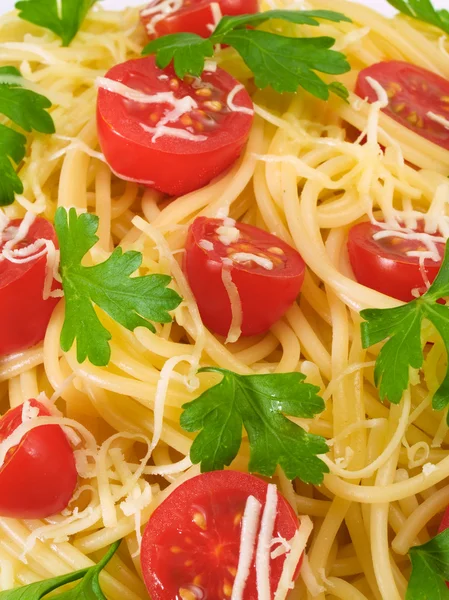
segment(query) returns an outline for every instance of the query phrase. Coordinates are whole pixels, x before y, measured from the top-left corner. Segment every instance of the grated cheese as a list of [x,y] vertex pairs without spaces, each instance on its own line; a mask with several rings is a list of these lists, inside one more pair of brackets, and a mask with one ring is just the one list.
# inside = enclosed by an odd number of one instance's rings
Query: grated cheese
[[270,259],[263,257],[259,256],[255,254],[244,252],[239,252],[241,253],[236,253],[232,255],[232,261],[239,263],[243,263],[251,261],[256,263],[258,265],[267,270],[271,270],[275,267],[273,263]]
[[21,415],[22,423],[26,423],[24,422],[37,418],[39,415],[39,409],[40,408],[31,406],[31,404],[29,400],[27,400],[23,403],[22,408],[22,413]]
[[426,113],[426,116],[433,121],[443,126],[444,128],[449,130],[449,120],[440,115],[437,114],[431,111],[430,111]]
[[202,239],[201,241],[200,239],[199,246],[202,248],[207,251],[213,251],[214,247],[213,243],[211,241],[204,239]]
[[294,575],[301,556],[305,551],[307,542],[311,534],[313,527],[311,519],[307,516],[302,516],[300,519],[300,527],[290,542],[291,550],[284,563],[282,572],[277,589],[274,596],[274,600],[285,600],[290,590],[293,586]]
[[232,316],[231,323],[225,343],[234,343],[241,337],[241,327],[243,315],[241,300],[237,287],[232,280],[232,274],[231,276],[230,266],[232,266],[232,261],[227,258],[222,258],[223,266],[221,275],[223,283],[229,298],[231,306],[231,312]]
[[181,9],[183,5],[183,0],[163,0],[165,1],[152,3],[146,8],[141,11],[141,16],[144,17],[154,15],[146,25],[146,27],[148,34],[152,35],[156,33],[155,27],[158,22],[166,18],[166,16]]
[[165,136],[197,142],[204,141],[208,138],[203,135],[199,135],[193,134],[185,130],[177,128],[164,126],[159,124],[155,127],[150,127],[142,123],[139,125],[146,131],[154,134],[152,140],[153,141],[159,137]]
[[271,600],[270,571],[270,549],[273,536],[274,528],[277,512],[278,495],[276,485],[269,484],[267,490],[265,505],[263,513],[256,554],[256,575],[258,596],[258,600]]
[[238,112],[246,114],[253,116],[254,114],[254,110],[246,107],[240,106],[235,105],[233,101],[235,97],[240,91],[244,89],[244,86],[241,84],[237,84],[231,91],[228,95],[227,100],[227,107],[233,112]]
[[432,463],[427,463],[423,465],[422,469],[422,473],[426,476],[430,475],[433,472],[437,469],[437,466]]
[[[390,237],[398,237],[402,239],[413,240],[421,242],[428,249],[425,252],[424,258],[430,258],[436,262],[440,261],[440,256],[436,244],[439,243],[445,244],[446,241],[444,237],[436,236],[423,232],[419,232],[403,229],[394,230],[392,229],[386,229],[376,232],[373,236],[374,241]],[[409,251],[405,254],[409,256],[420,256],[423,251]]]
[[278,544],[278,547],[271,552],[271,559],[274,559],[282,555],[291,551],[291,547],[289,543],[286,539],[281,536],[272,539],[271,546]]
[[247,500],[242,522],[239,553],[239,560],[236,574],[233,586],[231,600],[242,600],[245,587],[250,571],[254,555],[255,545],[261,510],[261,504],[255,497],[249,496]]
[[146,480],[143,484],[143,489],[137,484],[132,491],[123,502],[120,503],[120,507],[124,515],[129,517],[134,515],[135,525],[135,529],[137,541],[137,546],[138,548],[136,553],[131,556],[134,557],[140,554],[141,542],[142,542],[141,525],[141,512],[152,502],[152,490],[150,485]]
[[216,230],[220,242],[227,246],[235,242],[239,239],[240,235],[240,231],[236,227],[232,226],[219,226]]
[[207,24],[207,29],[212,33],[215,29],[222,18],[222,14],[220,5],[216,2],[212,2],[210,5],[211,13],[212,11],[213,23],[211,24]]

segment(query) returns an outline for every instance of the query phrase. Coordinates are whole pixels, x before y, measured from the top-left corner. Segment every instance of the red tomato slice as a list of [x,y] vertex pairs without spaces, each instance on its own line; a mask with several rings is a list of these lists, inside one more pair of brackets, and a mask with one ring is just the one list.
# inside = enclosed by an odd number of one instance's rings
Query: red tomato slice
[[[0,471],[0,516],[22,519],[40,519],[59,513],[68,506],[77,484],[77,474],[73,451],[61,427],[57,425],[43,425],[28,432],[22,439],[19,445],[10,450]],[[22,405],[8,411],[0,420],[0,443],[8,437],[22,424]],[[39,415],[46,416],[51,415],[44,405],[34,399],[30,401],[31,406],[39,408]]]
[[[268,484],[260,479],[248,474],[232,471],[216,471],[197,476],[180,485],[155,511],[148,522],[143,538],[141,553],[141,561],[144,579],[152,600],[184,600],[207,599],[214,600],[230,598],[239,559],[241,521],[248,497],[252,494],[264,507]],[[282,496],[278,495],[277,513],[273,537],[281,536],[288,541],[293,537],[298,527],[298,520],[292,508]],[[274,596],[282,571],[285,558],[285,554],[270,561],[270,578],[272,594]],[[256,572],[254,562],[243,594],[244,600],[257,600]]]
[[[382,229],[368,222],[363,222],[352,227],[349,232],[348,243],[348,248],[351,265],[357,280],[365,286],[406,302],[415,298],[411,290],[418,290],[421,295],[426,291],[423,275],[420,268],[418,256],[408,256],[406,252],[426,249],[419,240],[409,240],[397,237],[389,237],[377,240],[373,240],[373,235]],[[423,269],[430,283],[434,280],[439,270],[444,255],[445,247],[444,243],[436,243],[441,260],[437,262],[430,259],[425,259]],[[418,231],[423,231],[421,227]]]
[[[220,241],[217,229],[223,225],[223,220],[200,217],[195,220],[189,230],[184,261],[184,268],[190,285],[196,299],[203,322],[211,330],[222,335],[227,335],[232,321],[231,303],[222,278],[223,258],[234,260],[230,269],[232,280],[238,291],[242,307],[242,335],[249,336],[266,332],[275,322],[279,320],[295,300],[300,291],[305,275],[305,264],[298,252],[279,238],[256,227],[237,222],[235,226],[241,234],[238,240],[227,245]],[[251,260],[241,263],[234,262],[237,253],[248,253],[271,261],[273,267],[270,271]],[[213,245],[213,249],[205,249],[204,241]]]
[[[177,114],[166,126],[166,133],[161,129],[162,120],[174,112],[172,104],[160,101],[149,104],[132,101],[105,89],[99,89],[97,112],[98,134],[102,149],[111,168],[123,179],[137,181],[171,195],[181,195],[204,186],[236,160],[248,138],[253,119],[252,115],[229,109],[227,105],[228,96],[240,82],[219,68],[214,72],[204,72],[201,78],[186,77],[182,81],[175,75],[172,65],[162,70],[157,67],[153,55],[145,58],[128,61],[114,67],[105,76],[149,95],[165,93],[179,100],[189,98],[192,109]],[[234,105],[251,111],[253,107],[251,98],[243,87],[233,98]],[[167,134],[176,130],[187,139]]]
[[216,20],[212,5],[216,4],[222,16],[227,15],[231,16],[257,13],[259,9],[258,0],[220,0],[216,2],[209,0],[186,0],[174,1],[172,6],[167,6],[167,0],[155,0],[141,11],[141,19],[149,36],[155,38],[170,34],[181,32],[188,32],[197,34],[205,38],[210,36],[216,25]]
[[[46,273],[46,255],[29,262],[18,264],[0,258],[0,356],[9,354],[30,348],[43,340],[52,313],[60,298],[43,299],[43,291]],[[25,247],[41,239],[51,240],[58,247],[57,237],[52,224],[44,219],[37,217],[30,227],[27,237],[16,248]],[[21,220],[12,220],[0,238],[0,254],[9,236],[20,226]],[[54,282],[53,289],[60,289],[60,283]]]
[[361,98],[368,98],[369,102],[374,102],[378,100],[377,95],[367,80],[367,76],[375,79],[386,91],[389,98],[389,105],[382,110],[394,120],[434,143],[449,150],[449,130],[442,124],[429,117],[429,113],[448,119],[449,115],[449,81],[427,70],[405,62],[395,61],[377,63],[359,72],[355,91]]

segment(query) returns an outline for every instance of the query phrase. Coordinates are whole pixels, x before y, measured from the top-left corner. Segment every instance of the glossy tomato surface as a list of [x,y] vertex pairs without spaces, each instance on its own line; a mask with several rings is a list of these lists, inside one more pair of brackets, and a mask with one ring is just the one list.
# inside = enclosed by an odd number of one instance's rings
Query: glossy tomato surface
[[[298,252],[279,238],[256,227],[241,223],[234,224],[240,233],[239,239],[229,245],[223,244],[217,231],[223,224],[223,220],[200,217],[195,220],[189,229],[184,260],[184,269],[197,302],[202,319],[205,325],[214,332],[223,335],[227,335],[232,321],[231,302],[222,279],[223,264],[223,258],[232,260],[237,253],[247,253],[268,259],[273,263],[273,270],[268,270],[251,260],[241,263],[233,262],[230,270],[232,281],[237,288],[242,307],[242,334],[248,336],[263,333],[279,320],[295,300],[300,291],[305,275],[305,264]],[[204,240],[213,245],[213,249],[205,249]]]
[[[22,519],[40,519],[59,513],[67,507],[77,484],[77,474],[73,451],[61,427],[57,425],[44,425],[27,432],[18,445],[10,450],[0,471],[0,516]],[[0,443],[10,436],[22,423],[22,405],[8,411],[0,420]],[[39,416],[49,416],[50,414],[46,407],[36,400],[30,400],[31,407],[39,408]]]
[[449,81],[425,69],[406,62],[396,61],[389,61],[375,64],[361,71],[357,79],[356,92],[361,98],[368,98],[369,102],[374,102],[378,100],[377,94],[367,79],[369,77],[378,82],[387,92],[389,99],[389,105],[382,110],[397,122],[425,138],[449,150],[449,130],[442,124],[437,122],[430,117],[429,113],[448,119],[449,113]]
[[[187,77],[180,81],[171,66],[161,70],[156,66],[154,56],[131,60],[114,67],[105,76],[150,96],[163,93],[162,99],[173,97],[192,109],[174,108],[172,103],[156,99],[145,103],[127,99],[118,93],[103,89],[99,89],[97,111],[98,134],[102,149],[111,168],[120,178],[136,181],[171,195],[181,195],[204,186],[228,167],[236,160],[248,138],[253,119],[252,115],[229,109],[227,105],[228,95],[240,83],[219,67],[215,72],[204,72],[201,78]],[[240,89],[233,99],[234,105],[252,111],[253,104],[246,90]]]
[[[261,503],[263,511],[268,486],[263,480],[248,474],[232,471],[216,471],[197,476],[180,485],[155,511],[148,522],[143,538],[141,554],[141,562],[144,579],[152,600],[183,600],[194,598],[214,600],[230,598],[235,575],[238,568],[242,517],[250,494]],[[288,502],[278,494],[277,513],[273,537],[281,536],[288,541],[293,537],[298,527],[298,520]],[[270,580],[273,597],[278,584],[285,559],[285,554],[270,561]],[[253,562],[243,596],[244,600],[257,600],[256,571]]]
[[[156,0],[141,11],[141,19],[149,36],[154,38],[169,34],[184,32],[191,32],[206,38],[210,36],[217,23],[216,16],[231,16],[257,13],[259,9],[257,0],[219,0],[215,2],[208,0],[181,0],[172,4],[172,9],[167,10],[167,0]],[[215,14],[213,4],[216,4]]]
[[352,227],[349,232],[348,243],[348,248],[351,265],[357,280],[365,286],[406,302],[416,298],[411,290],[415,290],[421,295],[427,290],[423,275],[432,283],[438,272],[444,255],[445,245],[441,243],[436,243],[441,260],[424,259],[423,272],[420,267],[418,257],[406,255],[408,251],[427,250],[421,241],[404,239],[399,237],[388,237],[377,240],[373,239],[373,235],[382,230],[380,227],[373,225],[369,222],[363,222]]
[[[43,299],[43,291],[46,273],[46,267],[47,259],[45,255],[29,262],[17,264],[4,258],[0,260],[0,356],[9,354],[30,348],[43,340],[52,313],[60,298]],[[30,227],[26,238],[14,248],[25,247],[42,238],[50,240],[58,247],[57,237],[53,225],[45,219],[36,218]],[[0,237],[0,251],[21,224],[22,220],[12,220]],[[53,289],[60,288],[60,284],[54,282]]]

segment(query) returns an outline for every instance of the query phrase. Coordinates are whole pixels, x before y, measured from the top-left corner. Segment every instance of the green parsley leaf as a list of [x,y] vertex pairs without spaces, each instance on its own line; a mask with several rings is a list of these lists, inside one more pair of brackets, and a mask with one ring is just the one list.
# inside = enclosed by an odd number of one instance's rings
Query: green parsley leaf
[[58,0],[21,0],[15,4],[15,8],[19,10],[19,17],[34,24],[50,30],[62,39],[62,46],[68,46],[75,36],[80,28],[88,12],[97,0],[61,0],[58,7]]
[[439,28],[449,34],[449,11],[445,9],[437,10],[434,8],[430,0],[387,0],[390,4],[400,12],[408,16],[425,22]]
[[132,331],[137,327],[144,327],[154,332],[156,331],[150,320],[160,323],[172,322],[169,311],[174,310],[182,300],[174,290],[167,287],[171,280],[170,276],[158,274],[135,277],[130,276],[141,267],[142,256],[139,252],[131,251],[123,253],[121,248],[116,248],[112,254],[105,262],[89,267],[82,266],[82,261],[85,255],[97,242],[98,217],[87,213],[78,216],[74,207],[68,212],[62,207],[56,211],[55,225],[61,252],[60,269],[66,304],[64,325],[61,334],[61,348],[65,351],[69,351],[76,339],[78,363],[82,363],[87,357],[93,365],[104,366],[108,364],[111,353],[109,343],[112,334],[102,325],[93,305],[98,306],[117,322]]
[[[42,133],[55,133],[55,127],[52,118],[45,109],[50,108],[52,104],[46,97],[26,88],[22,87],[24,82],[19,71],[13,67],[0,67],[0,112],[23,129],[28,132],[35,130]],[[3,83],[2,78],[7,82]]]
[[247,430],[251,454],[248,471],[267,476],[273,475],[278,463],[290,479],[297,477],[308,483],[320,484],[328,468],[317,455],[328,453],[328,448],[325,439],[308,433],[283,415],[311,418],[324,410],[324,401],[317,394],[319,388],[304,382],[305,376],[300,373],[257,375],[239,375],[231,371],[215,367],[204,367],[198,372],[216,372],[223,375],[222,381],[182,407],[181,425],[186,431],[193,432],[200,431],[193,443],[190,456],[193,463],[201,463],[202,472],[221,469],[230,464],[238,453],[242,439],[242,426]]
[[449,529],[446,529],[428,542],[419,546],[412,547],[409,552],[412,565],[412,570],[406,594],[406,600],[449,600],[449,590],[444,582],[449,581]]
[[[361,317],[366,321],[361,324],[362,343],[364,348],[388,339],[382,348],[376,361],[374,374],[375,384],[380,386],[379,392],[382,400],[386,398],[394,403],[399,403],[409,382],[409,368],[420,369],[424,359],[420,335],[423,320],[426,319],[432,323],[442,338],[447,351],[449,351],[449,306],[437,303],[440,298],[449,296],[449,244],[446,244],[445,255],[437,277],[424,295],[404,305],[389,309],[368,309],[361,311]],[[433,398],[433,408],[438,411],[449,405],[449,367],[445,377]]]
[[21,181],[16,172],[11,160],[17,165],[23,160],[26,152],[26,138],[21,134],[6,126],[0,124],[0,206],[4,206],[12,204],[15,198],[15,193],[23,194],[23,186]]
[[207,40],[190,33],[181,33],[165,36],[149,43],[143,50],[143,55],[156,54],[156,61],[159,68],[164,68],[173,60],[176,74],[181,78],[188,73],[195,76],[201,75],[206,57],[212,56],[214,45],[225,44],[234,48],[254,74],[255,84],[261,88],[269,86],[279,92],[296,92],[299,86],[321,99],[328,99],[330,91],[345,99],[349,95],[343,84],[328,84],[318,76],[316,72],[338,75],[349,71],[350,67],[343,54],[330,49],[335,42],[335,38],[323,37],[301,38],[283,36],[268,32],[256,30],[252,28],[270,19],[279,19],[294,23],[315,26],[319,25],[318,19],[325,19],[336,22],[351,21],[342,14],[331,11],[302,11],[274,10],[253,15],[229,16],[223,17],[212,34]]
[[144,52],[148,54],[153,53],[157,53],[157,65],[161,68],[166,68],[173,60],[175,72],[181,79],[187,74],[196,75],[201,74],[204,68],[204,61],[205,57],[212,57],[214,52],[213,45],[209,39],[205,39],[193,33],[183,33],[180,40],[180,34],[171,34],[163,36],[154,40],[147,45]]
[[[12,66],[2,66],[0,70],[0,113],[28,132],[34,130],[44,133],[53,133],[55,129],[53,120],[46,110],[51,107],[51,102],[45,97],[24,87],[24,81],[18,69]],[[23,193],[23,186],[15,170],[13,163],[17,166],[25,157],[26,149],[26,138],[21,134],[5,125],[0,125],[0,206],[12,205],[16,193]]]
[[99,575],[109,562],[119,547],[120,540],[111,546],[109,550],[98,564],[69,574],[60,576],[31,584],[15,589],[0,592],[0,600],[40,600],[45,597],[51,592],[59,588],[75,581],[80,581],[77,585],[69,590],[51,595],[56,600],[107,600],[101,589],[99,581]]

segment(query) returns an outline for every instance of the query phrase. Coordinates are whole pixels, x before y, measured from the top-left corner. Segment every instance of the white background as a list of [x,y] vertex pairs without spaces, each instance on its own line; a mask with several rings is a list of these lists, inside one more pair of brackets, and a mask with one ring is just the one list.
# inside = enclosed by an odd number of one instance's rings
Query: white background
[[[125,6],[145,4],[145,0],[103,0],[102,5],[108,8],[117,9],[124,8]],[[394,9],[384,0],[357,0],[361,3],[376,9],[386,14],[394,14]],[[0,0],[0,13],[5,12],[13,8],[16,0]],[[447,7],[448,0],[433,0],[434,6],[440,8]],[[338,6],[339,2],[335,0],[335,6],[332,8],[337,11],[339,10]]]

